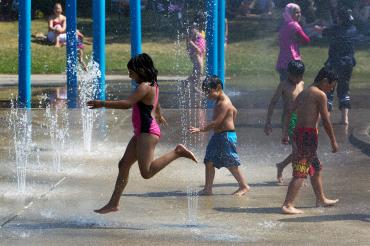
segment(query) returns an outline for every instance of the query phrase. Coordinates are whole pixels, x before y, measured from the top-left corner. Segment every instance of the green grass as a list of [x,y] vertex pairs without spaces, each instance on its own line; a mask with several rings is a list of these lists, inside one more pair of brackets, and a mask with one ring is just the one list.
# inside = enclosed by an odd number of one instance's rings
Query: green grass
[[[276,31],[279,20],[253,19],[238,19],[229,21],[229,43],[227,49],[227,63],[226,72],[227,76],[232,78],[232,84],[238,87],[246,85],[259,88],[271,87],[277,83],[278,76],[274,69],[278,52],[276,37]],[[172,19],[161,17],[152,13],[148,13],[143,15],[143,51],[151,54],[161,75],[185,75],[190,73],[191,65],[185,50],[184,38],[180,38],[176,43],[176,29],[171,25]],[[126,66],[130,53],[129,18],[109,17],[107,21],[106,70],[108,74],[126,74]],[[32,73],[41,74],[60,73],[65,72],[65,48],[57,48],[32,41]],[[18,47],[17,42],[18,22],[1,22],[0,29],[0,54],[0,74],[17,74]],[[306,65],[306,81],[310,81],[323,64],[327,58],[327,44],[321,43],[301,48],[302,57]],[[355,68],[352,82],[358,87],[366,86],[370,75],[370,54],[367,46],[357,51],[356,58],[358,63]],[[91,42],[92,30],[92,21],[88,19],[79,19],[78,28],[87,36],[87,40]],[[46,20],[33,20],[32,25],[32,33],[46,32]],[[86,45],[86,54],[91,55],[92,45]]]

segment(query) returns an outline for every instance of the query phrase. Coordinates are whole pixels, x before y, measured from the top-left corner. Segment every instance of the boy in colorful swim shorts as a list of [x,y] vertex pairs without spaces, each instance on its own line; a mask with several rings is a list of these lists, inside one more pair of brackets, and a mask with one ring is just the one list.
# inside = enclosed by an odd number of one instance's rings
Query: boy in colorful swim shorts
[[[305,67],[302,61],[297,60],[289,62],[288,67],[288,75],[287,79],[280,82],[270,102],[268,109],[264,131],[267,136],[271,134],[272,131],[271,120],[273,113],[275,107],[281,96],[283,101],[282,125],[284,124],[283,120],[286,113],[292,106],[298,95],[303,91],[304,87],[303,74],[304,76]],[[282,174],[284,169],[291,161],[292,155],[287,156],[282,162],[276,164],[277,170],[277,179],[279,184],[282,184],[283,182]],[[291,138],[296,124],[297,118],[296,114],[293,112],[290,118],[289,125],[289,137]]]
[[290,182],[285,200],[282,209],[282,213],[287,214],[299,214],[304,212],[295,208],[293,203],[305,178],[310,175],[312,186],[316,196],[316,206],[332,206],[338,202],[338,199],[332,200],[327,198],[324,194],[321,174],[322,166],[317,156],[318,138],[318,131],[317,127],[320,116],[325,130],[330,139],[333,153],[338,151],[338,147],[331,123],[327,107],[327,100],[326,93],[334,89],[338,79],[337,73],[324,67],[319,72],[315,79],[313,84],[298,95],[291,110],[288,111],[284,120],[283,137],[282,142],[286,144],[289,140],[288,133],[288,126],[290,117],[292,112],[296,112],[298,120],[293,136],[292,147],[293,178]]
[[214,134],[210,140],[207,147],[205,158],[204,157],[206,179],[204,189],[199,193],[203,195],[212,195],[212,189],[215,173],[215,167],[219,169],[222,167],[226,167],[236,179],[239,184],[239,189],[233,193],[234,195],[241,196],[248,192],[250,189],[243,174],[239,168],[240,164],[240,159],[236,150],[237,138],[234,122],[237,114],[237,110],[233,105],[229,98],[223,91],[223,85],[220,79],[214,75],[205,79],[202,85],[202,91],[207,95],[208,99],[216,101],[215,104],[213,116],[213,120],[205,126],[200,128],[190,127],[189,131],[192,133],[206,132],[214,129]]

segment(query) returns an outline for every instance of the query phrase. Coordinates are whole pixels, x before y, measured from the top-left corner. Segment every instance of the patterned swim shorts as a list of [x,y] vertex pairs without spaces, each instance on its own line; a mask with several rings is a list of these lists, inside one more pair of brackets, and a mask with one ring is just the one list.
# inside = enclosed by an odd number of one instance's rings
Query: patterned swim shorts
[[306,178],[308,175],[313,176],[317,170],[318,172],[323,168],[317,155],[318,139],[318,132],[317,128],[306,128],[298,127],[294,130],[292,147],[293,151],[293,162],[292,160],[293,168],[293,177],[302,178]]

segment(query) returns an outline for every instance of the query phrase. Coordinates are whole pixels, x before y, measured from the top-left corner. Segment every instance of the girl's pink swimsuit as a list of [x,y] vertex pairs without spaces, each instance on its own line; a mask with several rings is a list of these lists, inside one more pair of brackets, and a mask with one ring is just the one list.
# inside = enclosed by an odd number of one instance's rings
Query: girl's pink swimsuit
[[132,122],[134,130],[134,134],[137,138],[142,133],[148,133],[160,137],[160,128],[158,124],[154,118],[152,116],[152,111],[157,107],[159,90],[157,83],[153,83],[156,90],[155,96],[154,103],[153,105],[147,105],[142,102],[141,101],[136,103],[133,107],[132,114]]

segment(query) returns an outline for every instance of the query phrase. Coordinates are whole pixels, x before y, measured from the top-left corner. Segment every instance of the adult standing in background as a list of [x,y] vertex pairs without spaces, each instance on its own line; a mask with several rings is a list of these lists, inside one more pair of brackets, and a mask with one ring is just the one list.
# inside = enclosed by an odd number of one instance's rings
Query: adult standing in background
[[[329,45],[328,58],[325,65],[333,69],[338,73],[337,94],[339,101],[339,108],[342,113],[342,118],[341,123],[348,126],[348,112],[351,107],[350,100],[350,92],[349,85],[352,74],[353,68],[356,64],[354,47],[355,37],[357,33],[356,27],[353,25],[354,20],[351,14],[352,11],[348,9],[342,9],[338,11],[336,24],[328,28],[322,27],[316,27],[319,32],[322,32],[323,36],[329,38]],[[327,94],[328,98],[328,110],[332,112],[334,95],[334,91],[332,91]]]
[[299,49],[299,44],[305,44],[310,42],[310,38],[306,34],[299,23],[301,16],[301,10],[298,4],[290,3],[285,6],[283,15],[284,19],[284,23],[282,25],[279,30],[279,38],[278,38],[280,50],[276,66],[276,69],[279,73],[280,77],[280,81],[285,81],[287,78],[287,67],[289,62],[293,60],[302,60],[302,58]]

